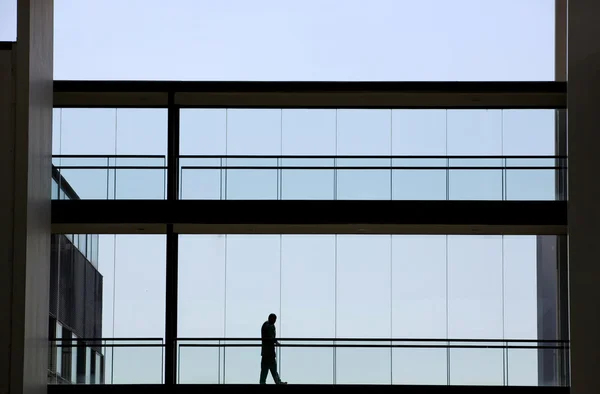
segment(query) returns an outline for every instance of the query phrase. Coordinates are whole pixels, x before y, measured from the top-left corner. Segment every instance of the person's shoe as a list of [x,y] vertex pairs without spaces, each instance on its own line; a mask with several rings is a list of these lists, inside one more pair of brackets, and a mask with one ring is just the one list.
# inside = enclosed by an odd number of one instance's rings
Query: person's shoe
[[280,380],[279,384],[286,385],[289,383],[281,381]]

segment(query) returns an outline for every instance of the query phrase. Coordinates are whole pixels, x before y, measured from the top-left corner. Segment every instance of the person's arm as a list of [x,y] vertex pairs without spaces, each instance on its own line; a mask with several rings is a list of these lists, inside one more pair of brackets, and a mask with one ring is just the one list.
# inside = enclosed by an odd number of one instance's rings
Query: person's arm
[[276,338],[276,329],[274,325],[271,325],[270,330],[270,335],[273,340],[273,342],[275,345],[279,345],[279,343]]

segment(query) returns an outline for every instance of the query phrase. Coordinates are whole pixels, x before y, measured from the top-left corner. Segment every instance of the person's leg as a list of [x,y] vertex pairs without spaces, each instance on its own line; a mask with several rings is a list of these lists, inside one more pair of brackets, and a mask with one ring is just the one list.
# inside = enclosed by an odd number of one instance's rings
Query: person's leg
[[275,384],[285,384],[285,383],[281,381],[280,377],[277,370],[277,364],[276,360],[273,360],[271,363],[269,368]]
[[269,365],[263,357],[261,360],[261,368],[259,384],[266,384],[266,380],[269,370]]

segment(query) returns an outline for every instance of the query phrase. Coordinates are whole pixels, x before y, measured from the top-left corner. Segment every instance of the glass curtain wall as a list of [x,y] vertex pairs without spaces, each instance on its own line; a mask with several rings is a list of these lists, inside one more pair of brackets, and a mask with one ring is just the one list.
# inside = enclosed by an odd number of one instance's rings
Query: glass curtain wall
[[[559,339],[539,337],[538,287],[542,285],[538,271],[545,265],[556,265],[556,259],[538,252],[538,238],[557,239],[553,236],[367,235],[179,235],[178,334],[180,338],[200,338],[216,345],[216,338],[259,338],[261,325],[270,313],[276,313],[278,336],[284,338],[314,338],[330,339],[326,347],[296,347],[280,349],[279,359],[282,376],[296,383],[329,383],[538,385],[538,351],[534,349],[503,350],[498,348],[474,349],[428,347],[432,344],[447,345],[447,340],[499,340],[520,339],[532,341]],[[191,347],[179,348],[179,383],[256,383],[260,351],[257,347]],[[343,347],[333,351],[331,339],[437,339],[441,342],[419,343],[422,347],[390,348]]]
[[280,199],[355,200],[556,200],[555,179],[555,110],[404,110],[338,109],[182,109],[180,124],[180,199]]

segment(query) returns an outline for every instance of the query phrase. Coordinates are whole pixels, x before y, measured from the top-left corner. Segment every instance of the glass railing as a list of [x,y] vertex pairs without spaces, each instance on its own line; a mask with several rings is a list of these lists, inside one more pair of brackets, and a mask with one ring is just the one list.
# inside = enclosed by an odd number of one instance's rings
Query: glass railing
[[164,200],[166,196],[166,180],[167,174],[166,157],[159,155],[114,155],[110,156],[94,155],[54,155],[53,160],[53,184],[52,199],[149,199]]
[[55,339],[50,340],[49,349],[48,384],[162,384],[164,380],[164,344],[162,338],[120,338],[86,339],[79,338],[71,340]]
[[[234,156],[181,156],[179,160],[179,198],[197,200],[449,200],[550,201],[563,199],[564,193],[558,190],[566,178],[566,158],[551,156]],[[68,199],[75,195],[81,199],[165,199],[167,171],[165,156],[54,156],[55,184],[52,199]]]
[[[559,341],[497,340],[390,339],[298,339],[279,339],[280,345],[277,349],[277,367],[282,380],[296,384],[456,385],[516,386],[561,386],[568,385],[566,376],[568,355],[568,343]],[[258,384],[260,362],[260,340],[247,338],[233,339],[196,339],[188,338],[178,340],[178,384]],[[552,378],[542,369],[552,366]],[[267,383],[274,383],[269,376]]]
[[511,157],[477,156],[451,156],[447,157],[431,156],[289,156],[285,157],[265,156],[236,156],[220,157],[198,156],[181,156],[180,161],[180,199],[236,200],[240,199],[261,200],[557,200],[557,175],[566,169],[565,160],[551,156],[515,156]]
[[[277,349],[277,363],[278,371],[283,380],[295,384],[437,385],[528,386],[569,386],[568,373],[569,343],[565,341],[470,339],[444,339],[282,338]],[[165,344],[161,338],[121,338],[87,339],[75,338],[71,340],[50,339],[48,373],[49,384],[163,384],[165,372]],[[176,377],[178,384],[257,384],[260,372],[261,342],[256,338],[182,338],[177,340]],[[269,375],[267,384],[274,383]]]

